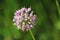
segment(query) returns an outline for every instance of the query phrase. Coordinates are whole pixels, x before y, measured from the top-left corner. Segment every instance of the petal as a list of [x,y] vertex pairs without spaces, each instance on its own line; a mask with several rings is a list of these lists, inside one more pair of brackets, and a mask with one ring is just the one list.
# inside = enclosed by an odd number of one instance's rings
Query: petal
[[25,28],[25,25],[22,25],[22,29],[24,32]]
[[30,27],[28,23],[26,26],[26,31],[28,31]]
[[19,10],[15,12],[15,15],[19,15],[21,12],[21,10]]
[[28,11],[30,12],[31,11],[31,7],[27,9],[29,10]]
[[33,10],[30,14],[30,16],[33,16]]
[[15,25],[16,25],[16,23],[12,24]]
[[17,21],[15,20],[17,19],[13,19],[13,22]]
[[33,27],[33,25],[30,25],[30,27]]
[[19,30],[21,28],[19,24],[17,27]]

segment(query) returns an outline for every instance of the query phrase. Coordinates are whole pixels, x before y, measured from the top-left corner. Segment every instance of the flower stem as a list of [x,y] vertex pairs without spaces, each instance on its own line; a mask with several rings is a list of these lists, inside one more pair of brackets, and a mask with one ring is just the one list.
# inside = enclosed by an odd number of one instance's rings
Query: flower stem
[[58,0],[56,0],[56,4],[58,11],[59,16],[60,16],[60,12]]
[[33,40],[35,40],[34,36],[31,30],[29,28],[29,32]]

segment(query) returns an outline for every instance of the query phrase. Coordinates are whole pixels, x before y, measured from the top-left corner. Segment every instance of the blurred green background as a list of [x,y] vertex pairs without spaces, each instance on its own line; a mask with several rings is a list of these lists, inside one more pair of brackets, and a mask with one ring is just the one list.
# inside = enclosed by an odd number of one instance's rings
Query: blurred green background
[[16,26],[13,25],[13,20],[14,12],[19,9],[23,7],[29,8],[27,7],[32,7],[32,10],[35,12],[33,13],[37,15],[37,19],[36,24],[34,27],[33,29],[32,27],[32,31],[34,36],[36,40],[60,40],[60,0],[0,0],[0,40],[32,40],[32,38],[29,32],[24,31],[24,32],[21,30],[17,30]]

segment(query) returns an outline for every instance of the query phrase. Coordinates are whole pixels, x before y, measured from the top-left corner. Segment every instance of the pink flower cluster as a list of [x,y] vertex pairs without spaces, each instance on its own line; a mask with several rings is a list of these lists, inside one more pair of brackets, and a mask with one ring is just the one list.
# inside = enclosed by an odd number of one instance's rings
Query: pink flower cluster
[[29,8],[23,8],[19,10],[16,11],[13,19],[14,25],[16,25],[18,29],[22,29],[23,31],[26,30],[27,31],[32,28],[35,23],[36,19],[36,15],[33,15],[33,11],[31,11],[31,7]]

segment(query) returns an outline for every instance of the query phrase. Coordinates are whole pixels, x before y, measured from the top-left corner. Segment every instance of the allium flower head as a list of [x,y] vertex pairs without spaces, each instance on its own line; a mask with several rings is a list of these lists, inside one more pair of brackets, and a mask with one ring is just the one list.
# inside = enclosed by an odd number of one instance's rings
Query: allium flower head
[[13,19],[14,25],[16,25],[18,29],[22,29],[23,31],[26,30],[27,31],[32,28],[35,23],[36,19],[36,15],[33,15],[33,11],[31,11],[31,7],[29,8],[23,8],[19,10],[16,11]]

